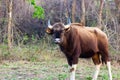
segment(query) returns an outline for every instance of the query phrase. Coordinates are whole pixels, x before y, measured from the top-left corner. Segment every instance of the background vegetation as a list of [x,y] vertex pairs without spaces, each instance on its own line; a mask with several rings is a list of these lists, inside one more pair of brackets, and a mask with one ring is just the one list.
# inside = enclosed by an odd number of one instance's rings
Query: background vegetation
[[[91,27],[98,27],[102,29],[107,35],[109,40],[109,52],[111,53],[113,74],[113,80],[118,80],[120,79],[119,75],[120,75],[119,69],[120,69],[119,65],[120,63],[120,1],[118,0],[0,0],[0,64],[0,79],[9,80],[69,80],[68,77],[69,76],[68,72],[69,68],[66,61],[65,62],[64,56],[59,49],[59,47],[52,42],[52,37],[48,35],[44,32],[47,26],[47,22],[49,18],[50,19],[52,25],[56,22],[62,22],[67,25],[67,20],[68,16],[70,18],[72,22],[79,22],[83,23],[83,25]],[[80,58],[80,60],[76,74],[76,80],[91,80],[93,66],[93,64],[87,60],[81,60]],[[108,76],[106,74],[106,68],[102,66],[102,70],[101,73],[99,77],[100,80],[108,80]]]
[[[51,42],[51,38],[45,34],[45,29],[47,26],[47,20],[50,19],[52,24],[56,22],[62,22],[66,24],[67,18],[70,17],[73,23],[74,22],[83,22],[85,26],[89,26],[100,27],[108,35],[110,46],[111,53],[115,54],[119,53],[120,47],[120,4],[119,0],[71,0],[23,0],[0,0],[0,52],[2,59],[6,58],[6,56],[11,55],[14,53],[14,57],[19,57],[20,59],[20,55],[24,54],[26,55],[29,53],[33,56],[37,55],[37,53],[41,54],[40,50],[45,48],[45,49],[49,51],[50,50],[48,49],[53,47],[53,43]],[[10,12],[12,13],[11,17],[9,16]]]

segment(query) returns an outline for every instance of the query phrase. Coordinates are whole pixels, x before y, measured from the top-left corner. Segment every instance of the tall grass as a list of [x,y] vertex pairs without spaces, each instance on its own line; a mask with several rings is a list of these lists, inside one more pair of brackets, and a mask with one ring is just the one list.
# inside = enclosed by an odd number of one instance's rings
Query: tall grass
[[[39,39],[37,39],[33,36],[30,42],[29,43],[28,37],[27,39],[25,35],[25,37],[22,42],[22,43],[18,45],[14,45],[12,49],[9,51],[8,48],[7,44],[3,43],[5,44],[0,44],[0,61],[5,60],[15,60],[13,61],[20,60],[35,61],[47,60],[51,59],[51,58],[56,56],[57,57],[63,57],[63,54],[61,54],[61,51],[60,51],[58,46],[55,44],[54,43],[52,40],[52,38],[47,35],[42,38],[38,40]],[[109,46],[109,48],[111,55],[112,56],[116,54],[117,55],[116,51],[114,50]],[[23,43],[25,42],[26,44]]]
[[29,43],[28,41],[28,43],[24,45],[24,44],[19,45],[19,46],[17,45],[13,47],[10,51],[8,51],[8,47],[7,44],[0,44],[0,60],[16,60],[14,61],[18,60],[22,60],[35,61],[47,60],[53,57],[53,56],[57,56],[61,55],[57,45],[55,45],[52,41],[51,37],[47,37],[49,36],[45,37],[44,37],[39,40],[33,39],[32,42]]

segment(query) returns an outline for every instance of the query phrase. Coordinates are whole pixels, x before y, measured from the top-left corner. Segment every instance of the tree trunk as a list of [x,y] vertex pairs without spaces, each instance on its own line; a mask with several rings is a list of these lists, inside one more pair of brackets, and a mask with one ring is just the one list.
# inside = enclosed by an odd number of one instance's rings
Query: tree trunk
[[75,22],[75,14],[76,4],[76,0],[73,0],[72,7],[72,22]]
[[114,0],[115,4],[117,8],[117,14],[116,15],[118,19],[118,23],[120,24],[120,0]]
[[8,8],[8,15],[9,13],[8,18],[8,45],[9,49],[12,48],[12,10],[13,0],[9,0],[9,8],[8,6],[9,10]]
[[64,0],[65,12],[65,14],[66,18],[70,17],[68,14],[68,9],[67,4],[67,0]]
[[100,0],[100,5],[98,17],[98,28],[102,29],[104,27],[101,25],[102,19],[102,12],[104,1],[105,0]]
[[115,3],[118,10],[120,11],[120,0],[114,0]]
[[81,7],[82,7],[82,11],[81,22],[84,26],[85,24],[85,2],[86,1],[82,0]]

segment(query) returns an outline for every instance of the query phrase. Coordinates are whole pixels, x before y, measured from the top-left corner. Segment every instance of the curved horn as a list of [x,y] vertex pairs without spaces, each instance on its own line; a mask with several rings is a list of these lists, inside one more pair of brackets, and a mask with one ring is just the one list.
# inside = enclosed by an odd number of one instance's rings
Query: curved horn
[[48,28],[52,29],[53,27],[50,23],[50,18],[48,21]]
[[68,18],[67,21],[67,25],[65,25],[65,28],[69,28],[71,23],[70,18]]
[[71,21],[69,17],[67,20],[68,25],[69,24],[71,24]]

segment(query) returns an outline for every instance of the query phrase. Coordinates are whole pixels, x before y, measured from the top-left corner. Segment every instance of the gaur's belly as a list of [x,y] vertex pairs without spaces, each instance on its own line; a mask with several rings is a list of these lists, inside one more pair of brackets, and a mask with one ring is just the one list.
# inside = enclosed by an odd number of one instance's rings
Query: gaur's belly
[[92,51],[85,52],[80,54],[80,58],[91,58],[95,53],[91,50]]

